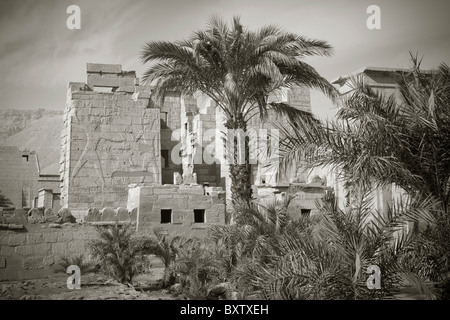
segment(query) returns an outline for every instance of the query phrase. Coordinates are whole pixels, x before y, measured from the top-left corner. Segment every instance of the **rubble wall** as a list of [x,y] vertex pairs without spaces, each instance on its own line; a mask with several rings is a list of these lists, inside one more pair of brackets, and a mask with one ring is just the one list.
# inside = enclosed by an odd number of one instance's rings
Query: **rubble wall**
[[85,254],[87,249],[87,242],[96,238],[95,226],[90,225],[68,224],[56,229],[52,228],[47,225],[35,224],[26,224],[25,228],[16,230],[0,229],[0,281],[5,280],[23,280],[28,279],[43,278],[54,274],[53,269],[62,256],[70,256],[80,254]]

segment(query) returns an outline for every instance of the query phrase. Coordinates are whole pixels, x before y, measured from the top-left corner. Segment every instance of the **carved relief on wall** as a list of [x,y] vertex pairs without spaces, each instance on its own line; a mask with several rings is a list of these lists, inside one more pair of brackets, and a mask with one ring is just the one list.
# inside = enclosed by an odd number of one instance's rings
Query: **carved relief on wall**
[[[121,116],[113,106],[111,113],[95,114],[89,109],[81,108],[75,112],[73,119],[74,130],[80,139],[84,134],[84,144],[81,155],[73,168],[71,176],[73,182],[77,178],[81,184],[86,186],[94,184],[103,188],[112,185],[131,182],[124,178],[140,178],[140,182],[160,183],[160,155],[159,116],[156,109],[148,111],[144,110],[140,119],[140,123],[132,124],[131,117],[127,117],[126,110],[122,110]],[[89,178],[86,174],[80,175],[80,171],[84,168],[89,172]]]
[[87,164],[88,164],[95,169],[98,178],[100,179],[102,188],[105,186],[105,182],[102,163],[101,162],[97,151],[97,147],[102,137],[100,130],[100,120],[89,112],[85,115],[80,115],[76,109],[75,113],[74,118],[76,126],[79,130],[85,134],[85,140],[86,142],[80,157],[73,168],[71,176],[72,180],[77,176],[82,168]]

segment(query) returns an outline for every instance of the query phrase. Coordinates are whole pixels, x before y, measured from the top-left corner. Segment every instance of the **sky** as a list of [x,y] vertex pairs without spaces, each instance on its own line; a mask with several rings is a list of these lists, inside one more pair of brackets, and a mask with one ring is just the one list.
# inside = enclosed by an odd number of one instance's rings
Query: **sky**
[[[450,0],[330,0],[324,1],[280,0],[86,0],[0,0],[0,109],[44,109],[64,110],[68,82],[86,82],[86,62],[122,64],[124,70],[136,70],[138,77],[146,70],[139,58],[141,49],[146,42],[155,40],[176,41],[189,37],[192,31],[205,27],[209,18],[215,13],[230,23],[233,16],[239,15],[244,26],[254,30],[264,25],[274,24],[286,30],[309,38],[327,41],[335,49],[332,57],[312,57],[305,60],[329,81],[366,67],[394,67],[407,68],[409,64],[409,51],[418,52],[423,58],[422,68],[434,68],[442,62],[450,65]],[[321,118],[330,117],[337,111],[323,94],[314,90],[311,93],[312,112]],[[66,12],[69,5],[79,5],[81,12],[81,30],[68,30],[66,22],[71,15]],[[370,30],[366,23],[371,14],[365,11],[371,5],[379,5],[381,13],[381,29]]]

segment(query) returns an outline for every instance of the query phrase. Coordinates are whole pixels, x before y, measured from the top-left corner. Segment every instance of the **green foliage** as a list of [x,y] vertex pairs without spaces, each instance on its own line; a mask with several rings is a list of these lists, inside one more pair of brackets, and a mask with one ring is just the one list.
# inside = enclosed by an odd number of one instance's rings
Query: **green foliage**
[[130,225],[126,225],[120,226],[116,224],[115,226],[101,227],[97,228],[99,239],[93,240],[89,242],[89,248],[92,253],[93,257],[98,259],[101,264],[102,271],[111,276],[118,281],[122,283],[131,283],[133,277],[146,271],[148,267],[148,261],[145,255],[146,253],[144,249],[146,238],[134,235]]

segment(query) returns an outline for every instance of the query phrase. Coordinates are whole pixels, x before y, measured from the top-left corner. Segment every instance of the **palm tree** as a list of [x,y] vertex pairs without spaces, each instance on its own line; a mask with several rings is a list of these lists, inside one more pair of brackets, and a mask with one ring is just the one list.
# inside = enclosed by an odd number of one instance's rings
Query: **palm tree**
[[[299,110],[285,103],[268,102],[268,95],[296,85],[319,89],[331,98],[336,97],[336,89],[329,82],[318,74],[315,69],[300,59],[308,56],[319,55],[328,56],[332,54],[331,46],[324,41],[310,40],[296,34],[286,32],[273,25],[265,26],[256,31],[250,31],[241,24],[239,17],[234,17],[231,28],[218,17],[212,17],[206,29],[194,32],[188,40],[174,42],[156,41],[145,43],[141,56],[143,63],[151,62],[155,63],[144,73],[144,81],[155,85],[152,98],[156,103],[162,103],[167,92],[173,90],[178,91],[187,96],[200,92],[208,96],[218,105],[225,116],[225,129],[247,131],[247,123],[252,114],[258,111],[262,120],[266,119],[270,109],[293,120],[301,118],[305,119],[310,117],[309,113]],[[237,163],[238,155],[236,142],[235,150],[228,150],[230,166],[232,200],[248,203],[252,197],[250,178],[250,169],[247,143],[245,150],[245,163]]]
[[394,95],[386,96],[376,91],[358,79],[354,79],[354,93],[343,99],[341,107],[337,114],[337,119],[322,126],[310,126],[308,131],[294,123],[288,127],[281,128],[282,132],[291,133],[282,144],[281,152],[286,161],[305,156],[313,166],[329,165],[344,173],[344,178],[352,185],[357,185],[363,189],[372,188],[373,184],[382,185],[394,183],[402,188],[415,198],[424,199],[431,195],[440,201],[444,212],[448,212],[448,205],[450,198],[450,111],[450,68],[443,63],[433,72],[424,72],[420,70],[420,61],[412,55],[412,67],[410,71],[400,73],[397,77],[397,84],[400,94],[400,103]]
[[[249,259],[236,268],[235,276],[239,289],[257,298],[270,299],[378,299],[394,295],[403,282],[413,286],[429,298],[434,298],[434,291],[424,285],[424,278],[415,270],[411,270],[410,265],[405,264],[404,254],[412,243],[411,233],[403,232],[405,221],[416,219],[417,213],[412,207],[405,210],[392,209],[386,216],[380,215],[373,216],[370,204],[371,199],[363,194],[359,207],[351,213],[340,210],[333,196],[327,200],[321,199],[318,203],[320,212],[310,217],[301,217],[295,220],[289,217],[282,223],[283,231],[266,243],[264,250],[257,250],[256,254],[260,259]],[[380,290],[372,290],[367,287],[367,280],[369,276],[366,272],[370,265],[376,265],[382,270]],[[272,223],[257,223],[253,226],[262,230],[259,232],[265,233],[276,225]],[[262,216],[262,211],[254,217]]]
[[88,246],[94,258],[100,261],[103,272],[110,275],[116,280],[124,284],[131,284],[133,277],[146,271],[148,264],[143,244],[144,239],[135,235],[133,229],[128,225],[119,226],[117,223],[116,225],[105,227],[100,227],[97,229],[98,233],[98,239],[92,240],[88,242]]
[[172,266],[175,261],[178,250],[185,245],[189,244],[192,240],[192,239],[179,236],[169,237],[164,233],[160,230],[156,228],[153,230],[155,237],[148,237],[146,236],[142,237],[142,249],[145,254],[152,254],[161,261],[164,265],[164,275],[162,281],[162,286],[165,287],[172,285],[175,281],[176,275],[173,271]]
[[[420,69],[421,60],[411,54],[412,65],[411,70],[397,74],[397,85],[400,94],[397,100],[393,95],[387,96],[374,90],[359,79],[354,79],[354,90],[352,95],[344,98],[336,120],[322,125],[308,126],[309,132],[295,123],[288,127],[281,128],[282,133],[291,133],[282,143],[281,154],[285,163],[299,158],[308,160],[311,166],[330,166],[340,172],[350,188],[357,192],[363,193],[377,185],[381,186],[394,183],[408,193],[410,200],[409,206],[414,207],[419,214],[414,226],[421,222],[421,228],[415,228],[417,233],[408,257],[414,270],[431,280],[447,283],[447,291],[441,295],[448,295],[450,262],[448,235],[450,234],[450,218],[448,211],[450,196],[450,97],[450,68],[442,62],[435,70],[425,72]],[[423,206],[430,201],[434,206]]]

